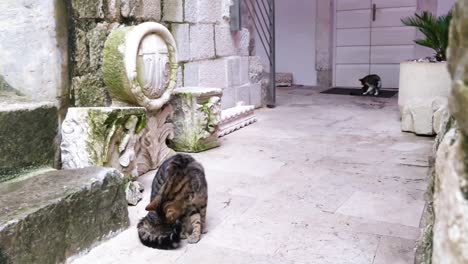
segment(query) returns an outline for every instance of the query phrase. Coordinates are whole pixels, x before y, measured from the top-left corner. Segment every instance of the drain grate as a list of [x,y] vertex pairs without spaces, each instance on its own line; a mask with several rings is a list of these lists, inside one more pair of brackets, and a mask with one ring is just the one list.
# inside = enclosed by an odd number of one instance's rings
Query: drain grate
[[[320,93],[327,94],[350,95],[357,96],[364,96],[361,94],[362,90],[358,88],[351,88],[333,87],[333,88],[323,91]],[[390,98],[396,95],[399,92],[396,90],[380,90],[380,94],[377,96],[369,96],[369,97]]]

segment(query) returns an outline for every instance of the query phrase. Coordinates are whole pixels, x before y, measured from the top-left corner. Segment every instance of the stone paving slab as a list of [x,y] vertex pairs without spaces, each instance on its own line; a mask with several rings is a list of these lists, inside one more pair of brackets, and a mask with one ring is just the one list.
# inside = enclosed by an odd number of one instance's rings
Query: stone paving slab
[[[209,188],[208,223],[207,232],[197,245],[185,245],[174,251],[160,251],[146,248],[139,243],[135,227],[104,243],[73,263],[257,263],[335,264],[339,263],[378,264],[412,263],[414,244],[420,233],[418,222],[421,216],[419,210],[424,204],[424,192],[427,185],[427,161],[433,139],[418,137],[401,132],[396,98],[384,99],[319,94],[319,89],[278,89],[277,108],[257,110],[259,122],[221,139],[222,147],[193,155],[205,166]],[[145,197],[142,203],[130,210],[131,219],[137,219],[145,215],[144,208],[150,193],[145,191]],[[378,210],[369,210],[375,205],[384,206],[390,209],[387,216]],[[148,190],[152,174],[140,178]]]

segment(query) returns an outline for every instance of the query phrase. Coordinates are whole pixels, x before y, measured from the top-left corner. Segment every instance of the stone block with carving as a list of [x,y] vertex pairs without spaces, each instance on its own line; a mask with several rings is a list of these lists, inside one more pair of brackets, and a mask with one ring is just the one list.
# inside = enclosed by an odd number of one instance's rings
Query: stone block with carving
[[136,174],[140,175],[159,166],[164,160],[175,152],[166,146],[166,139],[173,137],[173,126],[169,121],[173,114],[173,107],[168,103],[177,81],[178,65],[176,44],[174,38],[166,27],[156,22],[146,22],[135,26],[123,27],[113,30],[106,41],[103,56],[103,77],[115,105],[143,106],[147,111],[146,126],[137,134],[138,142],[136,152]]
[[219,136],[221,137],[231,133],[248,125],[252,124],[257,121],[256,117],[254,113],[255,106],[251,105],[246,105],[239,104],[236,106],[222,111],[221,116],[221,120],[219,126]]
[[142,106],[151,111],[157,110],[163,107],[169,100],[172,92],[176,85],[178,66],[176,44],[174,39],[168,29],[159,23],[151,22],[146,22],[135,26],[116,28],[108,37],[105,43],[103,55],[103,73],[104,81],[113,99],[132,105]]
[[288,86],[286,87],[292,86],[293,80],[293,74],[291,73],[276,73],[276,85],[279,86]]
[[146,112],[144,108],[139,107],[117,108],[102,107],[102,108],[95,107],[89,108],[79,107],[81,108],[69,108],[67,115],[62,125],[62,129],[61,133],[62,137],[61,147],[62,169],[68,169],[83,168],[93,166],[104,166],[117,168],[126,175],[134,177],[138,176],[137,169],[136,154],[139,134],[146,125]]
[[199,152],[219,146],[220,144],[218,137],[218,127],[220,119],[221,109],[221,102],[222,90],[217,88],[189,87],[176,88],[171,103],[175,111],[172,119],[174,126],[174,138],[171,142],[170,146],[177,151],[190,152]]

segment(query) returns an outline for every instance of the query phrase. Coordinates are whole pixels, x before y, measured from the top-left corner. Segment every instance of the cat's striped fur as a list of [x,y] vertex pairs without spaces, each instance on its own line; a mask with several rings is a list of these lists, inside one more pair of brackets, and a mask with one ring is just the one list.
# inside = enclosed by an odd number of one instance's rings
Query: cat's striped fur
[[188,238],[188,243],[195,243],[199,241],[201,237],[205,223],[207,204],[207,183],[202,165],[193,159],[190,155],[184,154],[178,154],[164,161],[153,179],[150,203],[147,205],[146,210],[150,212],[140,221],[137,227],[140,239],[143,244],[154,248],[169,249],[178,247],[181,238]]

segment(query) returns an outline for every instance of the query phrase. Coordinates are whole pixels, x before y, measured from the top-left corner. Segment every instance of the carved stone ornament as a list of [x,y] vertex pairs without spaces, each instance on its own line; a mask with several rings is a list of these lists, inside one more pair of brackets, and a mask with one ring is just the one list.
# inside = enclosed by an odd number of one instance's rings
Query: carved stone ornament
[[239,103],[236,107],[230,108],[222,111],[221,116],[221,120],[219,124],[219,137],[222,137],[233,132],[251,124],[256,123],[257,119],[254,113],[255,106],[251,105],[246,106]]
[[192,87],[175,88],[173,97],[171,103],[175,110],[174,117],[172,118],[175,128],[175,134],[174,138],[170,143],[171,147],[178,151],[187,152],[198,152],[210,149],[219,146],[220,142],[218,138],[218,127],[221,117],[221,103],[222,89],[216,88]]
[[163,107],[169,100],[172,92],[176,85],[177,71],[178,67],[176,45],[174,38],[167,28],[160,24],[155,22],[146,22],[135,26],[117,28],[110,34],[106,41],[103,54],[103,68],[104,80],[113,98],[134,105],[143,106],[149,111],[154,111]]
[[100,166],[113,167],[120,170],[125,175],[133,178],[138,176],[137,159],[139,149],[140,134],[142,134],[147,122],[146,117],[146,110],[141,107],[111,108],[112,107],[79,107],[77,108],[69,108],[67,115],[62,125],[61,133],[62,137],[61,147],[62,169],[69,169],[82,168],[92,166]]
[[151,170],[157,169],[162,163],[166,159],[175,154],[175,151],[170,148],[166,145],[166,141],[174,138],[174,126],[171,122],[167,122],[172,118],[174,112],[172,107],[170,104],[166,104],[162,109],[151,112],[147,112],[147,119],[146,126],[139,135],[139,140],[135,147],[135,150],[137,154],[136,159],[138,171],[138,175],[141,175]]

